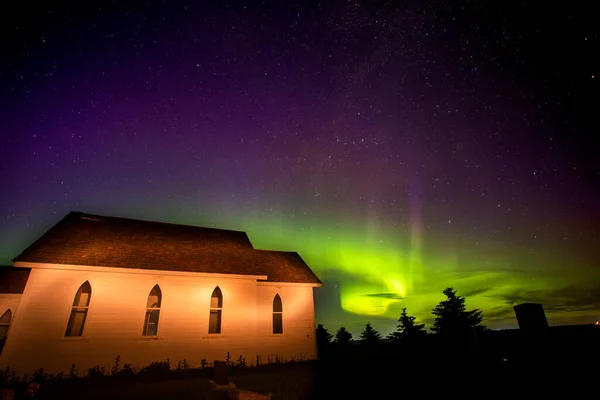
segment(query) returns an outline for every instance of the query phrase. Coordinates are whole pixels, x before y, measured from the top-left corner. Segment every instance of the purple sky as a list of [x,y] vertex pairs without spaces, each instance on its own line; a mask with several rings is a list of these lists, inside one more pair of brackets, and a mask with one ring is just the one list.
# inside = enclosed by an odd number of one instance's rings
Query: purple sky
[[[520,301],[543,301],[557,323],[600,320],[600,280],[598,164],[591,137],[598,130],[598,28],[589,9],[547,7],[543,19],[533,7],[518,5],[506,10],[466,3],[416,2],[409,6],[388,2],[341,2],[296,5],[207,2],[201,7],[179,2],[150,2],[142,7],[98,3],[9,12],[2,23],[4,55],[0,71],[0,179],[4,189],[0,201],[0,263],[5,264],[70,210],[245,230],[257,246],[297,249],[319,275],[330,277],[335,268],[317,254],[324,249],[302,244],[333,231],[337,241],[368,237],[420,237],[423,287],[415,284],[414,292],[434,290],[435,264],[449,251],[460,275],[499,274],[481,290],[500,285],[504,289],[474,303],[498,318],[498,326],[510,325],[512,303]],[[363,324],[366,317],[341,311],[336,286],[348,278],[346,272],[325,282],[316,307],[320,322]],[[269,236],[273,226],[294,234],[284,245]],[[494,300],[503,307],[495,311],[485,307]],[[364,227],[375,221],[375,234]],[[397,251],[409,251],[398,240]],[[521,272],[531,278],[514,278]]]

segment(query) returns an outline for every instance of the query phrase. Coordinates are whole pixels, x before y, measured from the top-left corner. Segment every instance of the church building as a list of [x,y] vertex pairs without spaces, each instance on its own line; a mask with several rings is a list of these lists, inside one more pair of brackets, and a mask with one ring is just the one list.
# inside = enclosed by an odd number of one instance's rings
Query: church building
[[0,368],[9,367],[20,375],[33,373],[38,367],[49,373],[68,373],[73,363],[82,373],[92,366],[103,366],[108,372],[118,355],[122,365],[129,364],[138,369],[156,361],[170,360],[173,364],[185,359],[191,367],[217,360],[224,360],[228,352],[232,362],[243,359],[247,365],[280,361],[316,359],[316,349],[313,289],[322,283],[297,253],[255,249],[244,232],[95,215],[72,211],[13,260],[13,266],[0,268]]

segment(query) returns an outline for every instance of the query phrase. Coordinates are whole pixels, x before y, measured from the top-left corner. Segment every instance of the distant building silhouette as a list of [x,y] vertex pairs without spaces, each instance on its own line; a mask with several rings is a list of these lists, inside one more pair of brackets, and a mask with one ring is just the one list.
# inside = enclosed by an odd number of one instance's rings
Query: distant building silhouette
[[545,333],[548,328],[548,324],[542,304],[530,303],[524,303],[514,306],[515,312],[519,327],[522,332],[528,335],[536,335]]

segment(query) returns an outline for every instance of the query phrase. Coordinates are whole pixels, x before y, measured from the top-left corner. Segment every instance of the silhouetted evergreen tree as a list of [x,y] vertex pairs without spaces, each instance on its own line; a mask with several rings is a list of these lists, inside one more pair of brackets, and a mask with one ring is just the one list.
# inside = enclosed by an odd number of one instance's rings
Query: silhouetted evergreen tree
[[425,324],[415,324],[416,317],[408,315],[405,308],[403,308],[400,318],[398,320],[397,330],[388,336],[388,338],[397,341],[418,339],[422,338],[426,335],[426,331],[424,329]]
[[431,311],[435,316],[434,324],[431,331],[443,338],[452,339],[468,339],[474,337],[476,331],[484,329],[481,325],[482,317],[481,311],[477,310],[466,311],[465,298],[458,296],[456,290],[451,287],[447,287],[442,293],[448,298],[440,303]]
[[367,323],[365,327],[365,328],[361,334],[361,337],[362,343],[369,345],[380,343],[381,339],[381,337],[380,333],[373,328],[370,323]]
[[318,324],[316,331],[317,350],[320,357],[326,356],[330,348],[333,339],[333,335],[329,333],[327,329],[321,324]]
[[335,338],[335,343],[340,346],[346,346],[352,343],[353,341],[352,334],[348,331],[346,329],[343,325],[336,333]]

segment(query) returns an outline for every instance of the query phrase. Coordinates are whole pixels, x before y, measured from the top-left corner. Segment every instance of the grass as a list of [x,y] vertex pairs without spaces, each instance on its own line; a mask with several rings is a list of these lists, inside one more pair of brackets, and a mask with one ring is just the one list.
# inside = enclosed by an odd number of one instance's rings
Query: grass
[[[237,388],[272,395],[273,400],[340,399],[349,398],[456,397],[463,398],[480,397],[512,397],[524,395],[524,390],[534,393],[538,399],[543,393],[554,394],[561,387],[569,390],[571,396],[600,373],[600,359],[596,356],[572,353],[567,357],[559,357],[551,347],[544,347],[544,352],[526,357],[487,355],[480,355],[465,357],[446,355],[442,357],[421,352],[363,352],[347,356],[337,355],[328,361],[265,365],[253,368],[231,368],[230,380],[235,383]],[[209,386],[208,369],[190,371],[186,374],[171,373],[165,379],[133,377],[126,379],[116,379],[112,377],[55,381],[44,383],[36,397],[42,400],[58,399],[65,400],[77,399],[106,400],[225,399],[225,393],[211,390]]]
[[[41,400],[60,399],[118,400],[125,399],[131,400],[198,399],[222,399],[224,394],[210,390],[208,377],[197,377],[162,380],[119,380],[103,379],[74,382],[65,381],[57,382],[50,382],[42,386],[36,397]],[[289,400],[313,398],[313,389],[318,367],[316,363],[295,363],[282,365],[251,368],[239,371],[231,371],[230,380],[235,383],[238,389],[248,390],[264,394],[272,393],[273,399],[284,399]]]
[[[397,397],[403,386],[411,389],[416,388],[427,392],[449,386],[440,379],[447,373],[444,365],[430,366],[424,361],[403,364],[400,360],[383,363],[381,361],[368,358],[349,362],[309,362],[275,365],[232,371],[229,379],[235,383],[237,388],[272,395],[273,400],[295,400],[318,399]],[[173,378],[166,380],[147,380],[123,381],[107,379],[93,380],[50,382],[41,389],[37,397],[42,400],[57,399],[121,400],[207,399],[225,399],[224,393],[212,391],[209,387],[209,377],[197,377],[195,378]],[[434,384],[424,389],[415,385],[424,378],[431,380]],[[499,371],[495,370],[493,374],[497,376]]]

